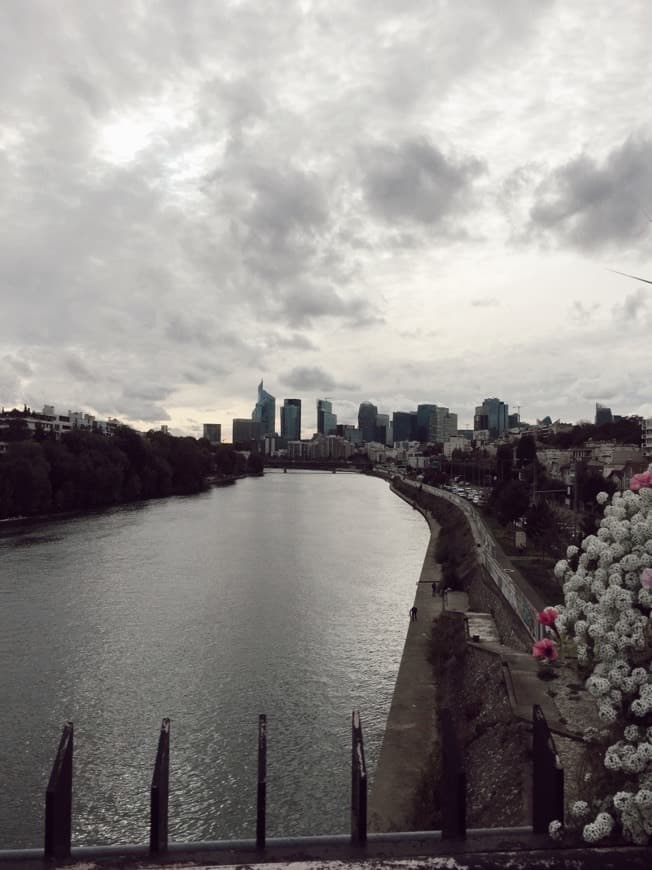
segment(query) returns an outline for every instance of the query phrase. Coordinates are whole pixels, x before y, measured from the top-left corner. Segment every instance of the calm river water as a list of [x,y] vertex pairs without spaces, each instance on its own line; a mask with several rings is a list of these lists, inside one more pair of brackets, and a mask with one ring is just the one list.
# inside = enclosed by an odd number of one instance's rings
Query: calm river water
[[177,841],[255,836],[257,716],[264,711],[268,718],[268,835],[346,832],[349,824],[351,709],[361,709],[368,764],[374,771],[428,536],[427,524],[378,479],[353,474],[271,473],[197,496],[161,500],[83,516],[1,529],[0,539],[0,848],[42,845],[44,791],[64,720],[75,721],[74,844],[148,842],[149,784],[162,716],[171,717],[170,838]]

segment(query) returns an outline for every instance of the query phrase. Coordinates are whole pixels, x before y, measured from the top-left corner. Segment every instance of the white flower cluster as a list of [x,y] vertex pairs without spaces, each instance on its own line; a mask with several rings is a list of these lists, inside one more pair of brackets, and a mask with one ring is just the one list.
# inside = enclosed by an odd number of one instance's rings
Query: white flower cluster
[[595,843],[607,836],[612,832],[614,825],[614,818],[608,813],[600,812],[594,821],[584,826],[583,833],[584,839],[589,843]]
[[559,820],[553,820],[549,825],[548,829],[548,833],[552,840],[562,840],[564,831],[562,822]]
[[[652,566],[652,488],[648,484],[636,492],[616,493],[610,501],[604,492],[598,495],[598,503],[606,505],[597,534],[586,537],[580,548],[572,546],[567,549],[566,558],[557,563],[554,574],[563,582],[564,605],[557,605],[556,629],[574,638],[579,663],[593,669],[585,685],[596,702],[600,719],[609,730],[610,744],[604,758],[605,767],[615,775],[623,790],[613,795],[601,795],[595,809],[602,810],[582,828],[584,839],[591,844],[609,835],[616,825],[627,839],[638,844],[648,843],[652,835],[652,726],[652,632],[650,618],[652,590],[648,581]],[[571,814],[576,820],[586,822],[592,814],[588,803],[581,801],[574,803]]]

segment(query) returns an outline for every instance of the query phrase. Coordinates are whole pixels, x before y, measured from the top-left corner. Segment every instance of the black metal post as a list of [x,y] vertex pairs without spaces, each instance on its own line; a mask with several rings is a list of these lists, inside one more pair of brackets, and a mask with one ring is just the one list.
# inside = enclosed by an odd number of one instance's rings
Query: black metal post
[[367,840],[367,775],[361,724],[359,711],[353,711],[352,716],[352,778],[351,801],[351,844],[356,845],[364,845]]
[[257,808],[256,831],[256,845],[258,849],[264,849],[266,840],[266,714],[259,714],[258,737],[258,766],[257,789]]
[[150,798],[150,853],[154,854],[167,851],[168,845],[168,812],[169,790],[169,756],[170,718],[163,718],[161,727],[154,770],[151,783]]
[[549,728],[541,707],[535,704],[533,709],[533,831],[537,834],[547,834],[550,822],[554,820],[564,821],[564,772]]
[[441,791],[442,823],[442,839],[464,839],[466,835],[466,777],[462,759],[457,742],[453,720],[449,708],[444,708],[441,712],[440,721],[442,762]]
[[70,857],[71,851],[72,819],[72,799],[73,723],[68,721],[64,726],[57,753],[46,790],[44,854],[45,858],[64,859]]

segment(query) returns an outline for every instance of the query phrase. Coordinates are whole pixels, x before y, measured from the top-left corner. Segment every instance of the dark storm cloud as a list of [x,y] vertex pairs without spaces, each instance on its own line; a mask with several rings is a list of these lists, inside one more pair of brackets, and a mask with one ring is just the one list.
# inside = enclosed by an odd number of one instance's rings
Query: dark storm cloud
[[554,170],[543,181],[535,192],[535,200],[530,212],[529,232],[534,235],[549,236],[561,244],[566,243],[587,251],[618,246],[630,248],[644,242],[649,246],[651,226],[645,212],[652,208],[652,140],[642,137],[632,137],[611,151],[601,162],[586,152]]
[[364,150],[361,156],[365,167],[363,187],[366,200],[371,210],[388,222],[406,220],[428,225],[441,225],[449,218],[464,213],[469,206],[473,181],[485,171],[483,164],[474,157],[445,156],[439,148],[425,139],[410,139],[396,146],[386,145],[373,146]]

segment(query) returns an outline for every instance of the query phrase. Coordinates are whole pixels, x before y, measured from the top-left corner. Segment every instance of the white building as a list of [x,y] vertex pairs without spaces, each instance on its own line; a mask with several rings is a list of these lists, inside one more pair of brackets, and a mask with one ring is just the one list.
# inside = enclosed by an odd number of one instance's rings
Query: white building
[[646,418],[643,423],[643,445],[646,456],[652,456],[652,418]]

